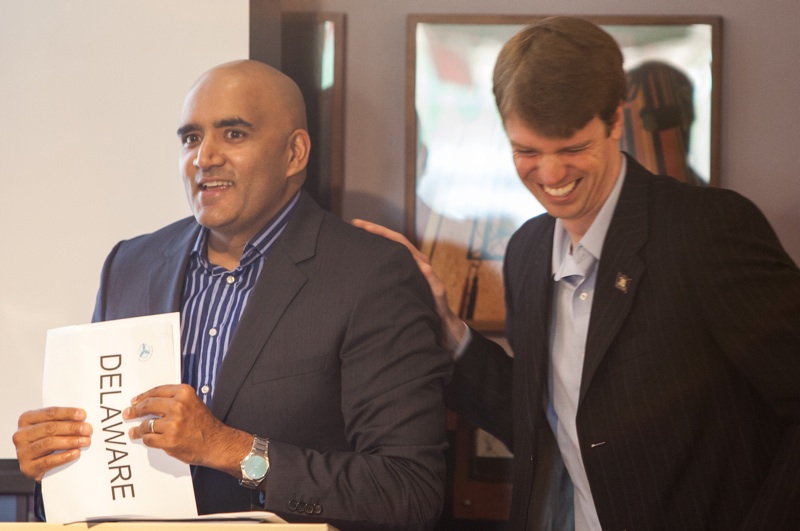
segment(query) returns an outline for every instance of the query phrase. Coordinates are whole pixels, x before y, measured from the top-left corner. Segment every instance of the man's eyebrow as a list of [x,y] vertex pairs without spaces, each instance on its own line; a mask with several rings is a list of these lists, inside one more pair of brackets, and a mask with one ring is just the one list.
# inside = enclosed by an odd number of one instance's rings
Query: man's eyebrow
[[[213,123],[213,128],[220,128],[236,126],[244,127],[253,129],[253,124],[240,117],[232,117],[219,120]],[[201,127],[197,124],[190,123],[179,127],[176,134],[180,137],[191,131],[201,129]]]
[[592,144],[592,139],[580,142],[564,147],[561,151],[581,150],[587,148]]
[[509,143],[510,141],[511,146],[515,148],[531,149],[533,148],[529,148],[527,145],[515,142],[510,140]]
[[182,136],[190,131],[196,130],[200,127],[196,124],[187,124],[178,128],[177,132],[177,136],[182,137]]
[[224,119],[218,121],[213,124],[215,128],[229,127],[234,126],[241,126],[251,128],[254,126],[249,122],[240,117],[233,117]]

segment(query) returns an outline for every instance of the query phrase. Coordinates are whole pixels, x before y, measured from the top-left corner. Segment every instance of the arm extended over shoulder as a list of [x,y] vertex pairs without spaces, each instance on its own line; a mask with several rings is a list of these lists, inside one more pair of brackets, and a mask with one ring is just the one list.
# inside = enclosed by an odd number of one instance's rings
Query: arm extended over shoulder
[[490,433],[512,448],[512,378],[513,360],[500,345],[472,330],[469,343],[455,365],[453,380],[447,387],[445,396],[447,406],[467,418],[476,425]]

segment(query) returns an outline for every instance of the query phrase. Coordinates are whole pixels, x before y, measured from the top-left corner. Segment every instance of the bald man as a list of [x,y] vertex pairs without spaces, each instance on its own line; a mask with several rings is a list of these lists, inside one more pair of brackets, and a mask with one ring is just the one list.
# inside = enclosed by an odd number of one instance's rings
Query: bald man
[[[126,419],[158,418],[135,425],[129,436],[191,465],[199,513],[235,512],[256,508],[275,512],[290,521],[312,520],[328,522],[341,529],[425,529],[434,526],[443,504],[445,430],[442,388],[451,371],[449,356],[437,347],[440,326],[429,288],[405,248],[347,225],[322,210],[301,190],[310,148],[302,97],[295,83],[278,71],[258,62],[244,61],[220,65],[201,76],[186,97],[178,133],[181,146],[180,167],[193,215],[156,232],[118,243],[105,262],[93,320],[99,321],[181,311],[183,384],[155,388],[135,397],[124,415]],[[80,450],[90,444],[93,428],[85,422],[86,412],[68,406],[22,413],[14,439],[22,473],[38,481],[50,469],[79,458]]]

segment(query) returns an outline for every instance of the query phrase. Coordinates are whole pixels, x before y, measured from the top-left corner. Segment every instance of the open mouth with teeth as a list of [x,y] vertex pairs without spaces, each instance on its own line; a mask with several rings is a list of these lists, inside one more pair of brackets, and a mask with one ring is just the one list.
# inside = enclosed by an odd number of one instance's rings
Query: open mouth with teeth
[[542,187],[545,192],[549,195],[555,197],[563,197],[567,195],[574,190],[580,180],[578,179],[564,186],[555,188],[544,185]]
[[209,190],[225,188],[233,186],[233,183],[230,181],[210,181],[212,182],[201,183],[199,187],[201,191],[205,191]]

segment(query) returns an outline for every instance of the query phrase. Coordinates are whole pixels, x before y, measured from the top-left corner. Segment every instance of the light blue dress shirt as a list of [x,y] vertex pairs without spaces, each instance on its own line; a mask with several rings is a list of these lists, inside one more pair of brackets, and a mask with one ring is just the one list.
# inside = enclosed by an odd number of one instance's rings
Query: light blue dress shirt
[[575,248],[571,249],[570,238],[560,219],[556,220],[553,245],[552,269],[554,273],[553,310],[551,315],[548,420],[554,433],[566,467],[574,486],[575,531],[601,531],[600,525],[581,455],[576,426],[576,419],[586,343],[598,265],[604,240],[612,218],[621,190],[626,168],[626,162],[623,156],[619,175],[607,199],[590,227]]

